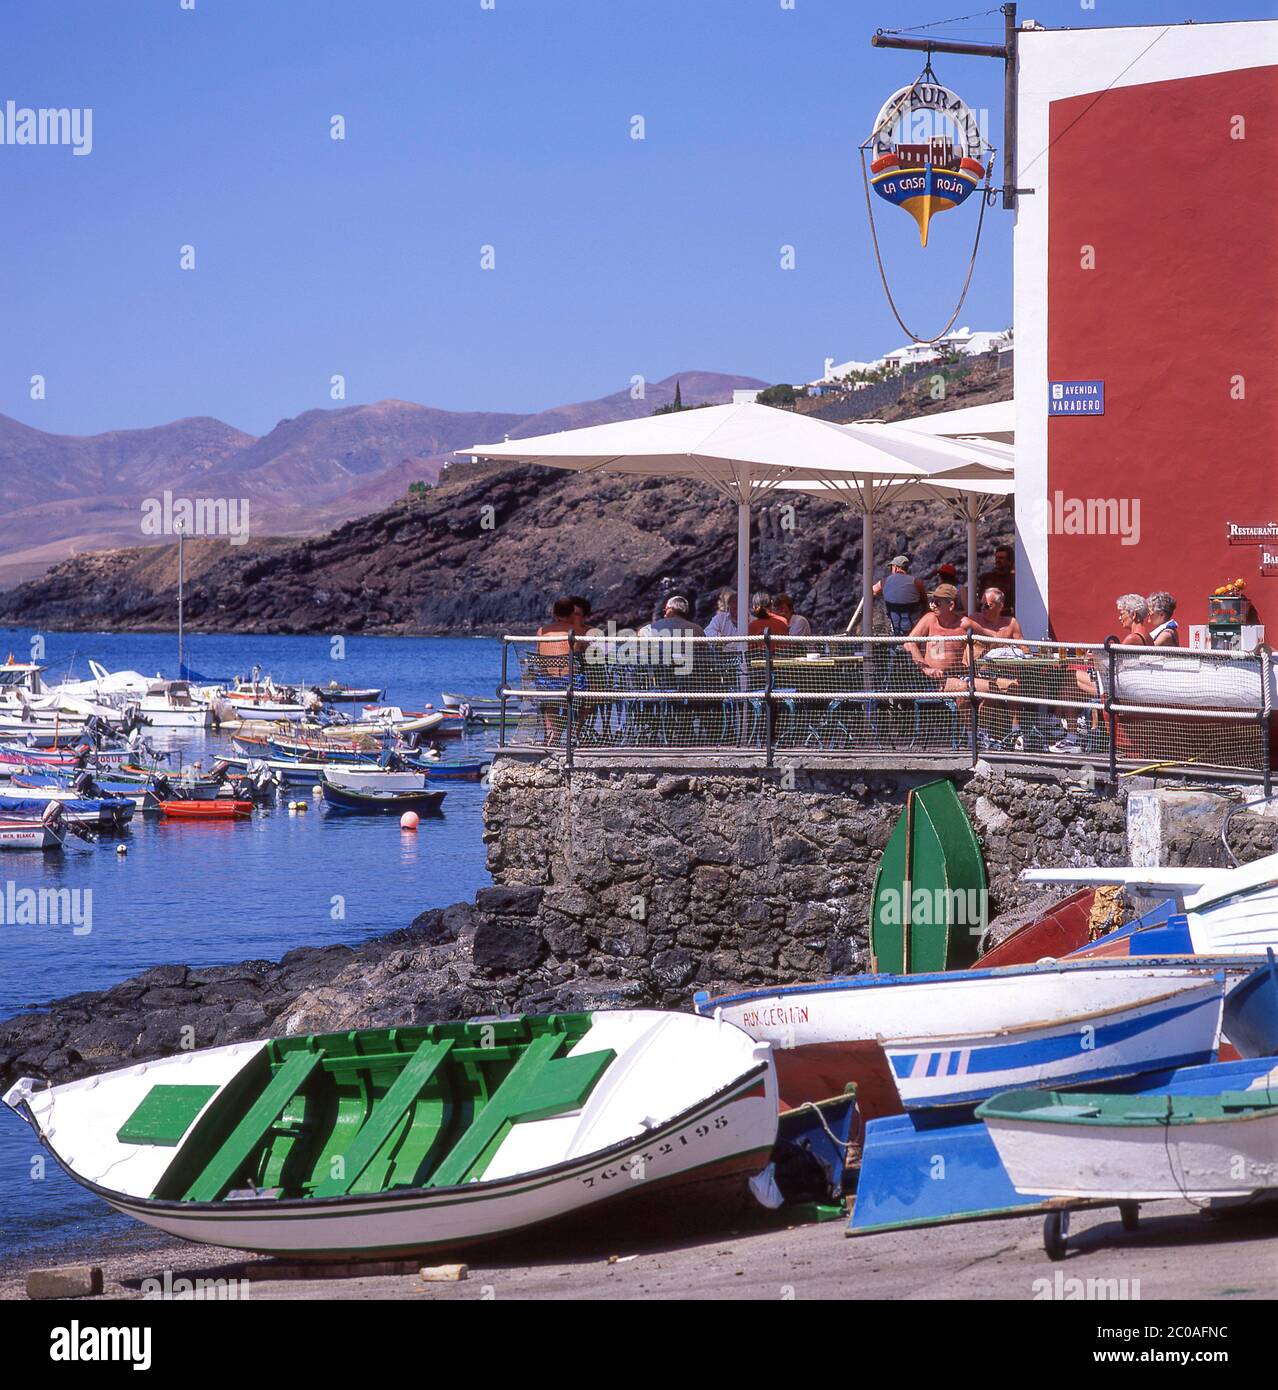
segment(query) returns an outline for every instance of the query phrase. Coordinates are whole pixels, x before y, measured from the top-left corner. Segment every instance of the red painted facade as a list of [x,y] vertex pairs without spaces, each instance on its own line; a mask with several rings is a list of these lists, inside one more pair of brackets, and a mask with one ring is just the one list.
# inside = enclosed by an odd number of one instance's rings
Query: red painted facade
[[[1122,88],[1056,101],[1051,108],[1048,304],[1048,375],[1051,380],[1104,380],[1105,416],[1048,420],[1048,498],[1139,500],[1139,542],[1124,545],[1119,535],[1050,534],[1048,547],[1051,628],[1060,641],[1095,641],[1116,630],[1114,597],[1166,588],[1176,596],[1181,627],[1206,621],[1206,597],[1218,584],[1242,576],[1271,644],[1278,640],[1278,577],[1260,575],[1260,548],[1228,545],[1226,524],[1278,521],[1278,68],[1272,66]],[[1245,121],[1245,139],[1230,138],[1238,116]],[[1084,268],[1088,247],[1094,248],[1094,268]]]

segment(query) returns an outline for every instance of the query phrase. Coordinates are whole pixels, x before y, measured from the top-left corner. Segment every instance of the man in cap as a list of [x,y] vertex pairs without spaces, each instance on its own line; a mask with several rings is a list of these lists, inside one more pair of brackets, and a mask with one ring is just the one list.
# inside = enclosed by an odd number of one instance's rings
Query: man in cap
[[904,554],[898,554],[889,561],[889,572],[885,578],[873,585],[873,596],[882,598],[893,635],[904,636],[912,632],[918,610],[928,599],[926,587],[921,580],[910,575],[911,558]]

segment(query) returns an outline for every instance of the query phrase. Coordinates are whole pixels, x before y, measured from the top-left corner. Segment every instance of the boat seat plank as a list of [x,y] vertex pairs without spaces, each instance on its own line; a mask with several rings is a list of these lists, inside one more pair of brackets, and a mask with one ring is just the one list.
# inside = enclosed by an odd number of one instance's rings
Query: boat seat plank
[[324,1051],[297,1051],[286,1059],[227,1139],[212,1156],[184,1195],[183,1200],[195,1202],[217,1201],[223,1196],[255,1149],[276,1122],[287,1105],[323,1061]]
[[574,1057],[554,1058],[554,1053],[569,1040],[563,1033],[549,1033],[535,1038],[431,1177],[428,1187],[452,1186],[480,1176],[510,1126],[520,1120],[545,1118],[579,1108],[616,1055],[610,1048]]
[[172,1147],[177,1146],[205,1105],[218,1092],[217,1085],[188,1085],[158,1084],[153,1087],[117,1132],[116,1138],[120,1143]]
[[318,1198],[341,1196],[349,1192],[376,1156],[383,1145],[445,1061],[453,1045],[451,1040],[436,1042],[427,1040],[418,1047],[387,1092],[377,1103],[342,1157],[343,1176],[329,1178],[315,1188],[313,1195]]

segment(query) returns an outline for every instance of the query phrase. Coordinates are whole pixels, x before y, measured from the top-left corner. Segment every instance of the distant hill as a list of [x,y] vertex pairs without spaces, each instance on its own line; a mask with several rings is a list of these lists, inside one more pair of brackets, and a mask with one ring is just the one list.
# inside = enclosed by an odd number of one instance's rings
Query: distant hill
[[253,538],[314,533],[384,506],[403,496],[413,480],[435,481],[451,453],[468,445],[646,414],[672,399],[677,379],[687,403],[729,400],[734,389],[765,386],[754,378],[692,371],[649,384],[638,401],[627,389],[601,399],[563,406],[535,414],[449,411],[396,400],[304,412],[258,439],[212,418],[191,418],[147,429],[117,431],[86,437],[49,434],[0,415],[0,589],[43,572],[52,563],[81,552],[149,543],[141,531],[141,501],[170,490],[174,496],[248,498]]
[[[186,615],[191,630],[275,633],[473,633],[533,630],[557,593],[582,593],[593,599],[596,620],[626,626],[649,619],[662,578],[671,577],[692,599],[702,622],[713,612],[715,591],[734,582],[736,512],[716,491],[696,483],[576,473],[524,465],[500,466],[461,462],[421,499],[405,500],[306,540],[255,540],[238,549],[223,541],[204,541],[188,549]],[[176,611],[174,546],[78,556],[0,598],[0,625],[129,630],[172,628]],[[796,496],[796,525],[781,526],[776,501],[754,508],[752,579],[772,592],[787,588],[820,631],[843,627],[860,591],[860,524],[836,500]],[[914,573],[929,578],[942,560],[965,564],[964,526],[939,504],[892,507],[876,528],[878,562],[904,548],[914,557]],[[946,402],[950,409],[970,403],[972,395],[1010,397],[1011,372],[958,383]],[[1011,515],[1003,512],[981,524],[983,554],[1011,538]],[[490,505],[497,525],[481,530],[480,517]]]

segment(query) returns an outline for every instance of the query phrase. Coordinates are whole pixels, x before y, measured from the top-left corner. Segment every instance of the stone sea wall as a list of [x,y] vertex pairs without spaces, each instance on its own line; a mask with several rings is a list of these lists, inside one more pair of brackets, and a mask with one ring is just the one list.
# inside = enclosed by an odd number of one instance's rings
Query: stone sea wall
[[[493,885],[471,902],[423,913],[408,927],[353,947],[300,948],[276,962],[256,961],[199,970],[179,964],[159,966],[105,991],[74,996],[0,1023],[0,1082],[21,1074],[63,1080],[178,1050],[270,1035],[440,1020],[501,1011],[652,1005],[687,1007],[693,992],[857,972],[868,967],[868,922],[875,867],[910,787],[936,778],[935,772],[686,769],[678,773],[578,768],[569,776],[555,764],[500,760],[484,810]],[[1130,863],[1128,788],[1116,794],[1056,775],[1004,772],[983,766],[950,774],[982,844],[989,878],[991,919],[1030,905],[1046,895],[1016,881],[1025,866]],[[1141,851],[1174,863],[1221,863],[1219,824],[1230,799],[1196,792],[1163,794],[1158,816],[1138,815]],[[1241,859],[1273,851],[1278,820],[1243,815],[1235,818],[1230,839]]]

